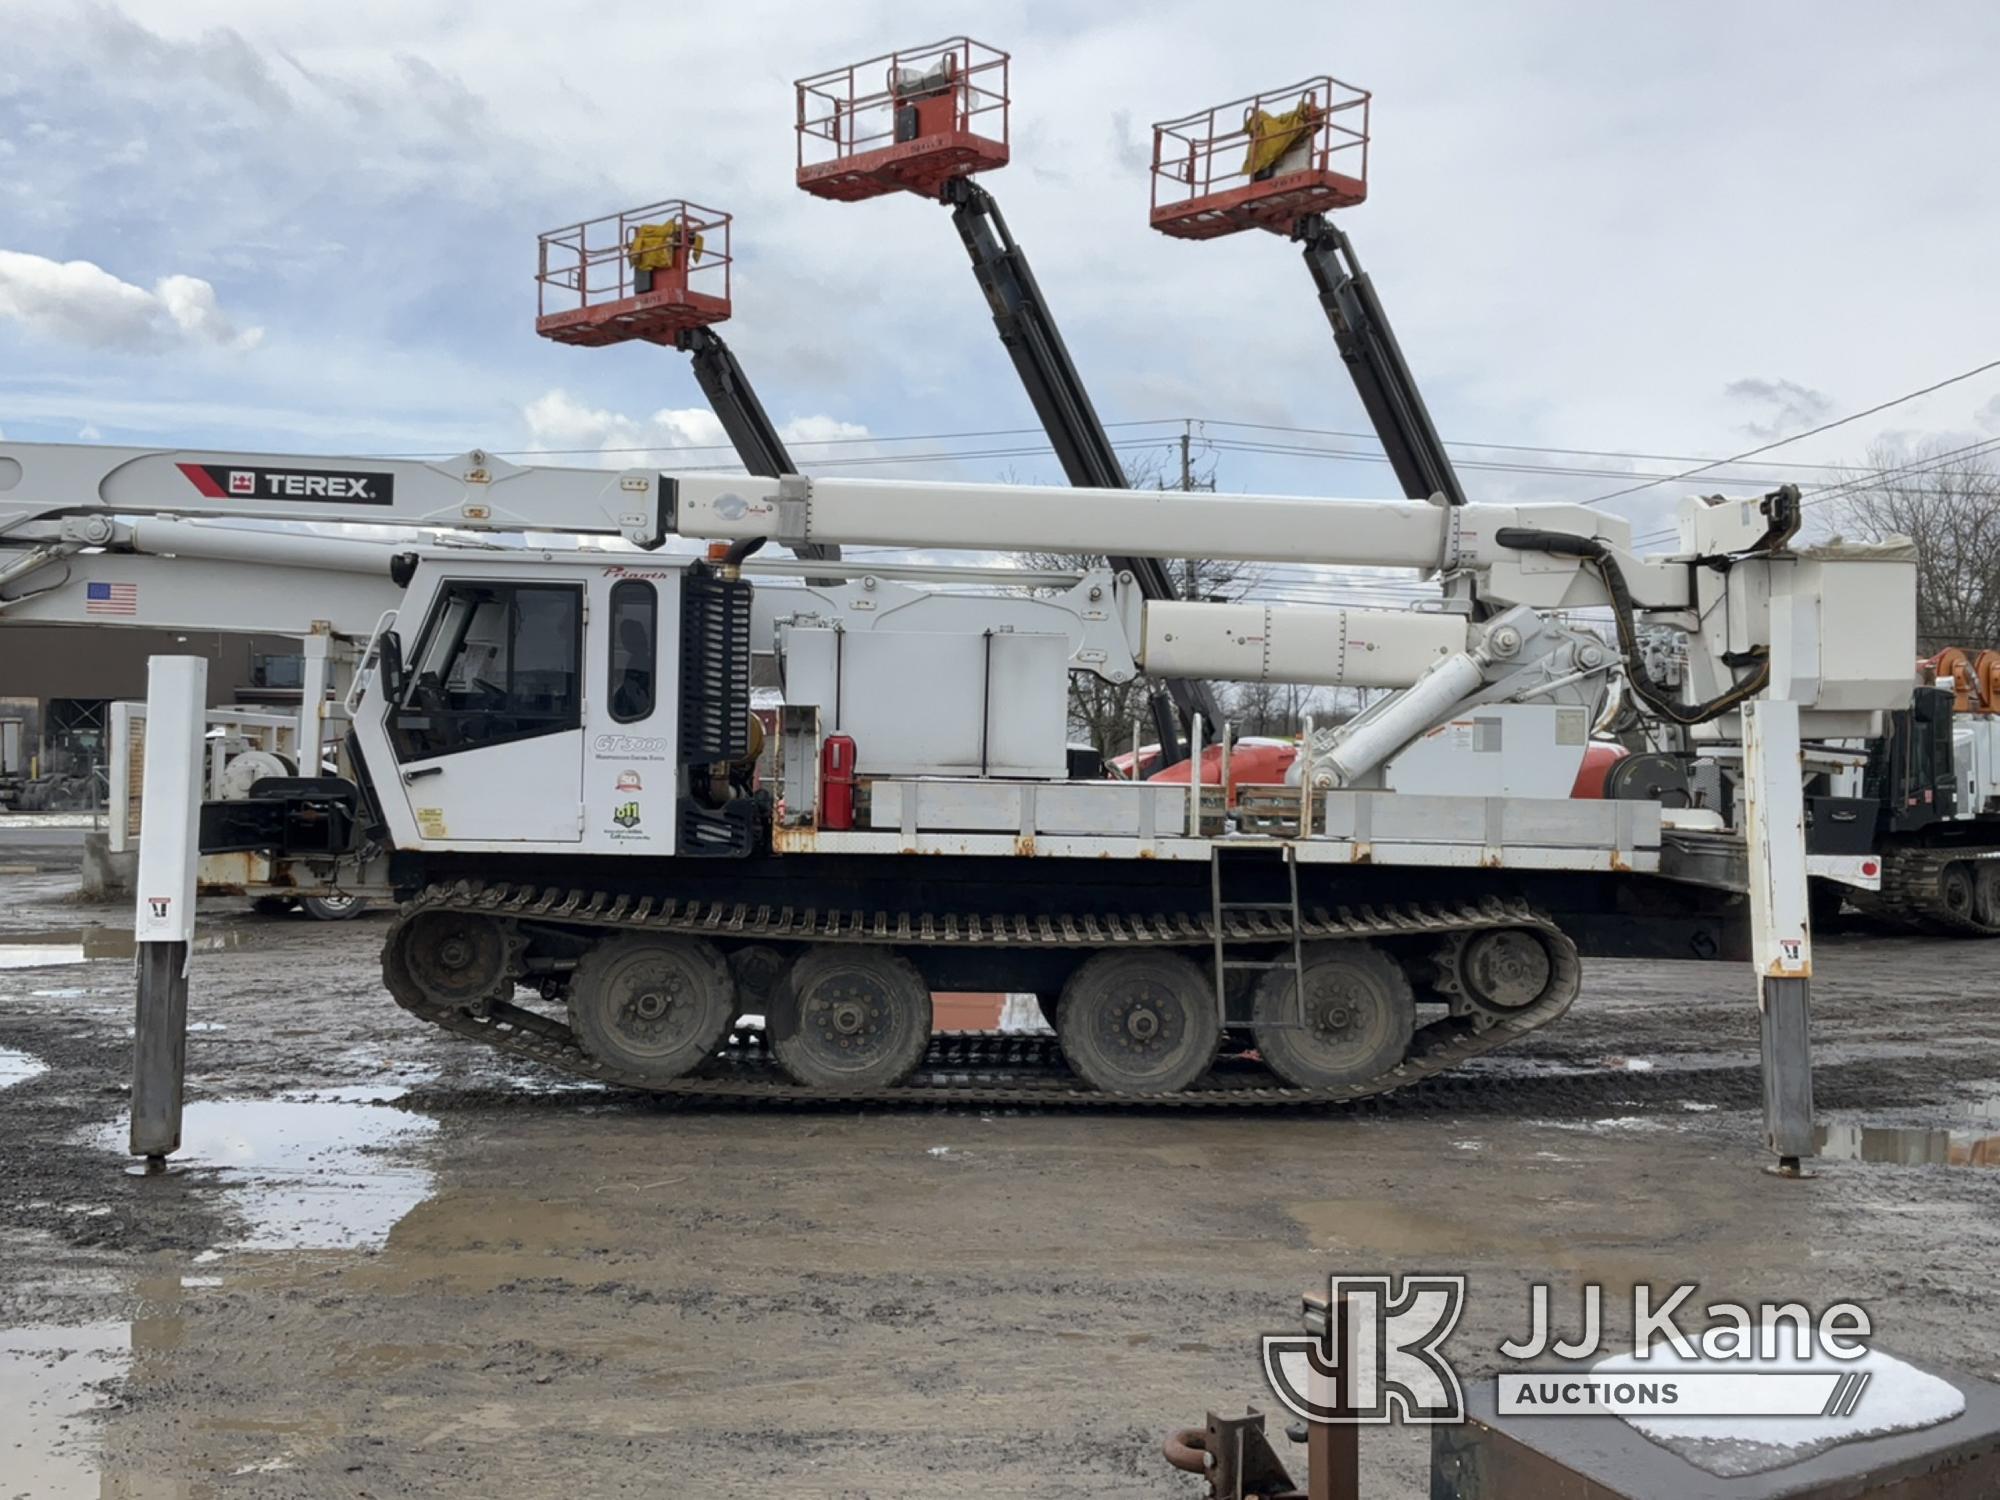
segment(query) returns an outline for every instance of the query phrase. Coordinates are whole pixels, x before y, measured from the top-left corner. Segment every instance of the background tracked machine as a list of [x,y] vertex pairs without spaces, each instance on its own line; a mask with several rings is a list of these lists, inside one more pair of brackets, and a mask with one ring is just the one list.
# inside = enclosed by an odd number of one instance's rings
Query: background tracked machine
[[1844,763],[1824,773],[1828,795],[1855,799],[1848,821],[1873,830],[1872,846],[1882,857],[1880,890],[1846,892],[1862,910],[1947,936],[2000,937],[2000,651],[1951,648],[1919,665],[1920,684],[1909,706],[1892,712],[1884,737],[1851,749]]
[[[1759,694],[1788,698],[1816,738],[1873,737],[1909,693],[1914,577],[1901,556],[1795,550],[1796,495],[1687,505],[1679,554],[1634,556],[1625,522],[1571,505],[1490,506],[516,467],[478,452],[446,464],[0,443],[0,618],[54,618],[95,573],[113,568],[210,622],[240,610],[239,629],[331,627],[368,636],[364,670],[348,691],[350,778],[273,778],[203,812],[203,845],[321,863],[339,889],[406,901],[385,943],[384,980],[401,1005],[445,1029],[600,1079],[677,1093],[895,1098],[927,1085],[973,1099],[1252,1101],[1350,1098],[1416,1081],[1557,1018],[1577,993],[1580,952],[1720,956],[1739,947],[1744,840],[1715,812],[1565,797],[1618,674],[1652,715],[1718,725]],[[1256,818],[1227,819],[1224,790],[1071,776],[1065,741],[1071,671],[1388,688],[1366,713],[1308,748],[1297,786],[1265,789]],[[935,588],[846,562],[776,564],[848,581],[753,589],[740,561],[760,542],[1169,555],[1438,569],[1448,607],[1432,613],[1151,600],[1124,571],[1090,569],[1049,595],[968,592],[993,570],[903,567]],[[1051,996],[1061,1060],[1044,1043],[935,1050],[929,993],[974,984]],[[1677,693],[1653,684],[1634,645],[1641,621],[1678,625],[1698,653]],[[767,779],[759,779],[749,680],[763,650],[785,684]],[[407,549],[244,522],[404,527]],[[766,1013],[770,1054],[723,1045],[745,1008]],[[1590,605],[1613,611],[1617,645],[1563,621]],[[1255,1045],[1263,1063],[1212,1068],[1228,1037]],[[663,550],[675,538],[714,544],[707,560]]]

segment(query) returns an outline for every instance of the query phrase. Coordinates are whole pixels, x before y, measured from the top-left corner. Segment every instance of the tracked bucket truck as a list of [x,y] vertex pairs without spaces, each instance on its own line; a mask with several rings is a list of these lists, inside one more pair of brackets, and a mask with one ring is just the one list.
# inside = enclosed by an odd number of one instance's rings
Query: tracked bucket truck
[[[692,1096],[1226,1104],[1349,1099],[1414,1083],[1557,1019],[1575,995],[1584,954],[1740,954],[1745,824],[1640,801],[1566,798],[1614,675],[1624,675],[1649,714],[1710,722],[1768,695],[1787,698],[1813,734],[1868,736],[1906,695],[1914,616],[1908,560],[1795,552],[1796,494],[1687,506],[1681,553],[1637,556],[1621,519],[1566,505],[1465,505],[515,466],[484,453],[438,462],[0,443],[0,620],[62,618],[100,577],[119,576],[207,628],[330,629],[365,637],[365,668],[348,690],[350,777],[272,777],[203,812],[203,845],[337,867],[341,889],[403,901],[383,952],[386,988],[412,1014],[461,1036],[615,1084]],[[1288,815],[1232,824],[1221,790],[1070,776],[1065,709],[1071,672],[1374,686],[1389,691],[1364,715],[1309,748]],[[1485,615],[1150,600],[1125,570],[1087,569],[1046,594],[980,593],[992,570],[788,562],[845,579],[784,590],[755,587],[739,562],[761,543],[1180,556],[1436,570]],[[929,993],[974,984],[1055,996],[1055,1040],[933,1038]],[[1686,618],[1699,602],[1728,623],[1714,655],[1673,694],[1647,680],[1631,644],[1643,621]],[[733,959],[751,950],[778,973],[761,1038],[741,1032]],[[785,688],[761,767],[749,710],[751,662],[767,649]],[[406,531],[406,547],[321,534],[351,521]],[[1565,622],[1590,605],[1613,611],[1616,645]],[[199,559],[235,549],[240,591]]]

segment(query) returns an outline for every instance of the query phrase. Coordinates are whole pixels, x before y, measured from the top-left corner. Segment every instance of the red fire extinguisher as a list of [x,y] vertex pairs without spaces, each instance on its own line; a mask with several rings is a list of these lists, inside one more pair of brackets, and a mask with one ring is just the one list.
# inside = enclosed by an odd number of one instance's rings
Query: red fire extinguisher
[[821,828],[828,830],[849,830],[853,828],[856,750],[853,739],[845,734],[826,735],[822,745],[821,764]]

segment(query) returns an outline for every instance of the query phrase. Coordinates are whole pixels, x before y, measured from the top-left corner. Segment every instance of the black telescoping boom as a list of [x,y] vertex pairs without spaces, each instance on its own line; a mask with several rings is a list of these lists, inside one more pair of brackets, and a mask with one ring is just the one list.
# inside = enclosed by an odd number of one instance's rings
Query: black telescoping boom
[[[762,477],[771,478],[800,473],[736,357],[720,333],[711,326],[697,326],[678,331],[675,346],[689,354],[696,379],[747,472]],[[793,549],[804,561],[839,560],[840,552],[838,545],[802,543]]]
[[1361,268],[1348,236],[1323,214],[1300,218],[1291,237],[1300,242],[1341,355],[1406,497],[1419,500],[1440,496],[1446,505],[1463,506],[1467,499],[1368,275]]
[[[1000,334],[1070,484],[1088,488],[1130,488],[1128,479],[1040,292],[1024,252],[1014,240],[992,195],[970,176],[947,178],[942,190]],[[1179,597],[1160,559],[1112,556],[1111,567],[1132,573],[1147,600],[1169,600]],[[1209,726],[1220,726],[1222,715],[1209,683],[1172,679],[1166,687],[1184,718],[1199,713]],[[1181,759],[1178,732],[1164,706],[1156,701],[1154,718],[1166,764]]]

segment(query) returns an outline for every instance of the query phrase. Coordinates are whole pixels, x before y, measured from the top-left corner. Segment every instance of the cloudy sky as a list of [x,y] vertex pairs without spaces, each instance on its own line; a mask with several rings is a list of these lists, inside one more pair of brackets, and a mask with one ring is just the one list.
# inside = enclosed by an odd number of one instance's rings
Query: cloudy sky
[[[893,46],[966,30],[1014,53],[1013,165],[987,179],[1029,252],[1102,414],[1143,458],[1192,419],[1223,490],[1392,495],[1362,418],[1294,250],[1268,234],[1181,244],[1146,229],[1150,122],[1325,70],[1375,91],[1370,201],[1345,216],[1447,438],[1527,449],[1461,448],[1474,498],[1585,498],[1837,417],[1998,357],[2000,9],[1982,0],[1939,0],[1916,11],[1868,2],[1314,4],[1251,11],[1208,3],[944,5],[481,0],[125,0],[120,5],[8,0],[8,46],[0,56],[0,432],[8,438],[392,453],[703,445],[720,439],[681,356],[645,345],[574,351],[533,336],[535,233],[555,224],[673,194],[736,214],[735,347],[803,459],[917,457],[849,472],[1059,480],[1014,379],[943,208],[906,195],[855,205],[821,203],[793,187],[792,79]],[[1857,462],[1878,438],[2000,436],[2000,370],[1729,471],[1744,482],[1827,475],[1777,464]],[[1674,486],[1613,502],[1652,525]]]

